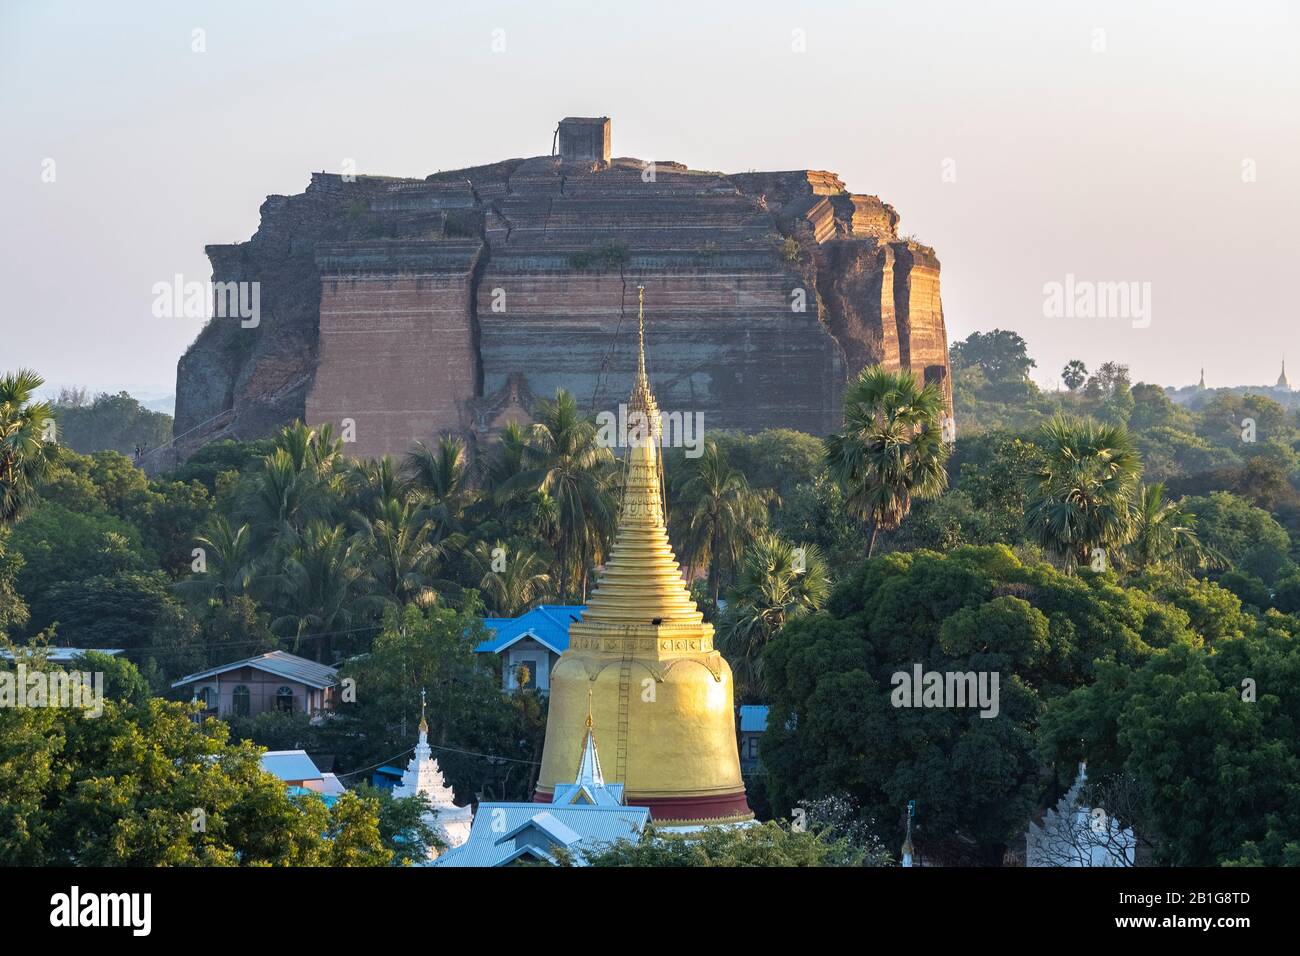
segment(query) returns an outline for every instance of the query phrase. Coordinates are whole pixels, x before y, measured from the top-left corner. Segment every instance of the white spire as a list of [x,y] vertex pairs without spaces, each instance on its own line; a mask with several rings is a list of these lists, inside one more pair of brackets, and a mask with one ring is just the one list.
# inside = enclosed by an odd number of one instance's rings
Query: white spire
[[575,783],[581,785],[603,787],[605,783],[594,739],[594,735],[590,723],[588,725],[583,754]]
[[467,840],[472,819],[472,809],[468,806],[460,807],[455,804],[454,792],[447,784],[428,743],[428,725],[425,716],[425,694],[422,689],[422,714],[419,726],[418,743],[403,775],[401,783],[393,788],[392,795],[396,798],[411,798],[421,794],[428,798],[434,812],[426,820],[438,833],[450,849],[458,846]]

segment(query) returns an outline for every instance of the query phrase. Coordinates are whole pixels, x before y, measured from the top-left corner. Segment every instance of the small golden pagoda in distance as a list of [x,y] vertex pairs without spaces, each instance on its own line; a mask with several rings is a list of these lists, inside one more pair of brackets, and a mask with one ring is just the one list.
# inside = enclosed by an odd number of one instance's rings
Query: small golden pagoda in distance
[[613,746],[613,782],[624,784],[625,804],[648,807],[657,826],[739,822],[753,817],[746,800],[737,751],[731,667],[713,645],[714,631],[691,598],[668,538],[663,503],[662,424],[646,371],[644,340],[644,288],[639,289],[639,362],[627,416],[629,424],[646,423],[626,449],[625,482],[615,543],[581,620],[570,627],[570,644],[551,671],[549,712],[542,764],[534,800],[550,803],[556,786],[573,780],[579,766],[588,716],[606,730],[605,747]]

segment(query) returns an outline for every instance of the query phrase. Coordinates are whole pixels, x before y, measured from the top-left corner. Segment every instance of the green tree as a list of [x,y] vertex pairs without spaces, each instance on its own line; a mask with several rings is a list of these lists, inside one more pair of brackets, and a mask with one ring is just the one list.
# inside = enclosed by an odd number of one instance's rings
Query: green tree
[[1068,569],[1081,562],[1087,564],[1094,548],[1115,549],[1130,541],[1132,533],[1131,504],[1141,471],[1140,460],[1125,428],[1057,416],[1042,428],[1038,442],[1045,458],[1029,477],[1026,525],[1033,538]]
[[1123,562],[1139,572],[1164,567],[1184,574],[1206,567],[1214,558],[1200,542],[1195,529],[1196,516],[1179,503],[1166,500],[1164,496],[1164,483],[1158,482],[1152,485],[1140,485],[1132,506],[1132,537],[1122,551]]
[[479,608],[470,594],[463,608],[407,606],[386,611],[383,627],[368,654],[350,659],[340,667],[340,677],[355,680],[356,702],[341,706],[330,726],[332,749],[346,766],[366,767],[412,747],[420,715],[421,691],[427,692],[429,737],[447,779],[463,803],[479,792],[500,799],[526,799],[532,788],[531,770],[544,737],[545,715],[536,694],[502,695],[499,677],[477,660],[473,648],[487,637]]
[[[762,661],[772,714],[760,746],[774,812],[784,814],[812,799],[843,793],[858,801],[863,815],[891,828],[882,835],[890,846],[901,846],[903,807],[916,799],[922,828],[913,838],[922,855],[937,862],[999,864],[1009,843],[1022,838],[1029,815],[1043,798],[1036,733],[1044,702],[1092,681],[1099,658],[1135,667],[1156,653],[1155,647],[1197,643],[1186,613],[1134,588],[1122,589],[1105,576],[1069,576],[1044,563],[1024,564],[1004,547],[962,548],[945,555],[894,552],[863,563],[839,583],[825,609],[787,624],[769,644]],[[898,673],[910,676],[918,663],[924,672],[999,674],[998,714],[982,718],[977,707],[895,707]]]
[[997,384],[1027,381],[1030,370],[1037,365],[1027,354],[1027,342],[1014,331],[996,329],[988,333],[975,332],[962,341],[954,343],[950,349],[950,360],[954,368],[977,367],[981,369],[989,382]]
[[844,395],[844,429],[825,438],[827,464],[831,475],[845,487],[849,510],[872,523],[867,555],[872,555],[879,530],[895,531],[911,510],[912,500],[937,497],[948,485],[944,465],[948,451],[941,437],[940,418],[944,409],[942,394],[934,383],[921,388],[909,372],[890,372],[877,365],[866,368]]
[[745,828],[710,827],[688,836],[661,834],[651,825],[636,840],[622,839],[583,855],[586,865],[601,867],[800,867],[885,865],[880,857],[869,858],[866,851],[822,830],[795,830],[788,826],[771,821]]
[[436,451],[420,442],[416,443],[406,458],[405,469],[410,478],[411,486],[423,503],[426,518],[434,523],[435,531],[433,540],[437,541],[461,530],[464,511],[471,500],[470,477],[464,445],[460,440],[445,435],[440,439]]
[[310,633],[316,640],[314,654],[317,661],[332,661],[335,631],[349,631],[359,612],[357,601],[364,589],[365,577],[362,552],[358,542],[350,538],[342,526],[313,521],[299,534],[295,534],[279,573],[274,578],[275,597],[272,606],[277,614],[272,622],[272,630],[279,634],[293,637],[293,651],[297,652],[304,637]]
[[[1291,635],[1264,628],[1259,633],[1216,643],[1214,650],[1185,643],[1174,644],[1135,669],[1116,662],[1101,662],[1097,681],[1053,702],[1044,716],[1041,751],[1063,778],[1078,759],[1087,759],[1090,778],[1103,781],[1121,774],[1135,781],[1136,796],[1125,823],[1154,843],[1156,863],[1176,866],[1213,865],[1254,856],[1262,863],[1281,864],[1286,845],[1300,840],[1300,760],[1293,723],[1298,704],[1293,676],[1300,665],[1300,654]],[[1277,855],[1271,859],[1262,856],[1261,847]]]
[[370,574],[378,595],[389,604],[399,605],[415,599],[425,600],[433,596],[433,577],[440,562],[459,538],[450,539],[434,544],[429,541],[434,526],[422,520],[418,506],[409,501],[390,498],[373,505],[374,517],[357,514],[361,537],[368,544]]
[[161,571],[143,573],[128,571],[107,575],[99,575],[75,582],[60,582],[49,589],[48,600],[55,609],[53,622],[60,642],[72,646],[99,648],[135,648],[147,645],[152,630],[169,601],[169,581]]
[[1067,388],[1072,393],[1078,390],[1086,381],[1088,374],[1087,366],[1080,360],[1074,359],[1066,364],[1062,371],[1062,379]]
[[1291,535],[1268,513],[1237,495],[1222,490],[1203,497],[1187,497],[1180,502],[1184,508],[1197,515],[1197,531],[1202,544],[1232,567],[1261,579],[1266,585],[1275,582],[1279,576],[1289,573],[1292,566],[1288,556],[1291,548]]
[[579,593],[585,599],[589,569],[603,558],[615,527],[614,460],[610,450],[599,445],[595,424],[581,415],[573,395],[560,388],[553,400],[542,400],[523,455],[525,468],[497,489],[498,501],[507,501],[520,491],[544,493],[554,503],[555,549],[559,574],[555,574],[558,596],[565,601]]
[[145,407],[137,400],[124,391],[114,395],[102,393],[90,399],[83,390],[62,389],[52,408],[57,418],[61,444],[83,454],[103,450],[112,450],[127,456],[168,445],[172,437],[172,416]]
[[43,502],[12,529],[10,548],[23,557],[23,563],[16,576],[17,586],[30,608],[29,631],[38,631],[47,627],[59,616],[60,608],[52,596],[53,589],[65,582],[77,583],[96,576],[128,572],[146,572],[156,560],[143,549],[138,531],[126,522],[104,513],[78,512],[52,502]]
[[829,573],[818,547],[809,544],[792,545],[774,534],[766,533],[756,537],[746,550],[736,586],[730,593],[730,602],[718,625],[719,647],[732,667],[738,700],[753,702],[760,700],[763,688],[762,653],[768,643],[788,622],[820,609],[828,598],[830,589]]
[[712,604],[717,605],[723,578],[740,562],[745,548],[765,523],[767,515],[762,497],[751,489],[744,475],[730,466],[714,442],[707,442],[701,456],[693,461],[689,477],[681,487],[679,501],[684,514],[678,520],[682,527],[681,558],[690,567],[707,564],[709,593]]
[[53,412],[49,403],[33,401],[33,395],[45,382],[33,371],[21,369],[0,376],[0,525],[11,524],[18,520],[35,499],[38,487],[50,473],[58,458],[58,447],[52,437],[47,435],[46,423],[53,420]]
[[255,566],[251,543],[252,536],[246,523],[235,529],[225,515],[213,514],[205,533],[195,537],[194,542],[202,553],[204,570],[178,582],[175,587],[178,593],[190,600],[216,600],[227,605],[246,592],[252,582]]
[[[130,663],[87,658],[92,666],[109,670],[103,713],[94,719],[78,708],[0,708],[0,866],[137,866],[380,865],[388,861],[373,820],[374,805],[349,803],[332,814],[318,798],[290,799],[282,782],[260,769],[259,750],[247,742],[229,744],[227,725],[215,720],[194,721],[194,707],[143,695]],[[54,669],[37,654],[20,654],[29,671]]]
[[492,543],[478,541],[472,553],[482,575],[477,584],[491,610],[503,617],[517,616],[546,598],[550,592],[551,578],[546,572],[543,558],[535,550],[515,549],[512,555],[504,542],[499,540]]
[[394,797],[390,789],[374,787],[365,782],[351,789],[353,793],[365,800],[373,801],[378,807],[378,828],[380,839],[391,855],[393,866],[404,866],[425,863],[430,849],[442,850],[447,846],[424,816],[436,813],[424,793],[411,797]]
[[8,542],[10,530],[0,526],[0,638],[5,637],[9,629],[23,629],[30,617],[28,608],[16,586],[17,579],[24,562],[22,555],[14,552],[9,548]]

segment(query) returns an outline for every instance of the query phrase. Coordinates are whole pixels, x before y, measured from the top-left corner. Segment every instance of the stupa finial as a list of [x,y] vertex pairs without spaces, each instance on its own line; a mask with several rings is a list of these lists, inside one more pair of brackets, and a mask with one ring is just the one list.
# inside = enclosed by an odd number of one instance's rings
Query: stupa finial
[[428,734],[428,726],[426,718],[426,690],[422,686],[421,693],[421,720],[419,724],[419,729],[422,734]]
[[[645,318],[644,314],[645,286],[638,286],[638,348],[637,369],[632,393],[628,404],[629,414],[629,423],[633,423],[638,436],[638,440],[645,439],[656,441],[660,435],[661,424],[659,408],[650,387],[647,369],[645,346]],[[638,414],[644,418],[639,421],[633,417],[633,412]]]
[[644,321],[644,311],[645,289],[644,285],[638,285],[638,326],[639,344],[638,367],[638,382],[644,381],[648,384],[648,376],[646,371],[645,354]]

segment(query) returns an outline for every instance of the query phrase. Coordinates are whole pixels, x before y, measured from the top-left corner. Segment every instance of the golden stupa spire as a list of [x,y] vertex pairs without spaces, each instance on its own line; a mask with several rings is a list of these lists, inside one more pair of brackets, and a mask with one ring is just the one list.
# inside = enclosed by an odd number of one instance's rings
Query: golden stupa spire
[[426,718],[426,691],[422,687],[421,694],[421,720],[419,724],[420,733],[427,734],[428,730],[428,726]]
[[646,370],[644,340],[644,287],[639,287],[639,349],[637,374],[629,404],[629,425],[633,426],[633,413],[645,415],[648,429],[643,426],[638,439],[629,441],[619,522],[610,556],[583,615],[583,624],[700,624],[704,618],[689,593],[670,544],[664,518],[660,457],[659,408],[650,387]]
[[[644,310],[645,290],[644,286],[638,286],[638,364],[632,392],[628,405],[630,426],[634,429],[633,434],[657,440],[661,438],[661,419],[659,407],[650,387],[646,365],[645,346],[645,325]],[[633,416],[635,412],[644,417],[639,421],[634,421]]]

